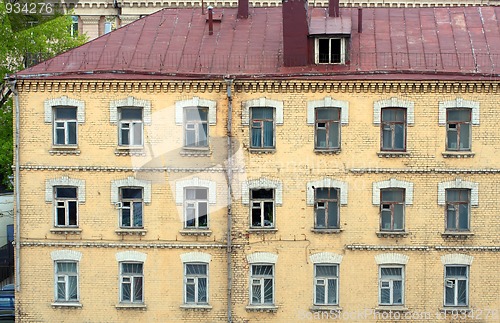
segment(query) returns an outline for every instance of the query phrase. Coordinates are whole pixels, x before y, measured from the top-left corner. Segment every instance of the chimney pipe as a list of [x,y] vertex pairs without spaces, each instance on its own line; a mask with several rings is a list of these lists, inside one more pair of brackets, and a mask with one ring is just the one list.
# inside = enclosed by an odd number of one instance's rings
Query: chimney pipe
[[238,0],[238,9],[237,18],[242,19],[247,19],[249,14],[249,0]]
[[339,0],[329,0],[329,16],[332,17],[339,17],[340,15],[340,9]]
[[209,6],[208,9],[208,15],[209,31],[209,35],[213,35],[213,10],[212,6]]
[[308,5],[307,0],[283,0],[282,5],[283,33],[283,58],[285,66],[304,66],[308,64],[308,35],[309,31],[307,17],[307,9]]
[[360,8],[362,7],[358,8],[358,33],[362,33],[362,8]]

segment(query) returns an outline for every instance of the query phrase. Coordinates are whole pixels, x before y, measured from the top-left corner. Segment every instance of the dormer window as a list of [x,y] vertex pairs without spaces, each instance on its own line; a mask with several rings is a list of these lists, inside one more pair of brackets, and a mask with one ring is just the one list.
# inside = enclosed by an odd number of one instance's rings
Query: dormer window
[[315,39],[315,64],[345,64],[347,55],[347,37],[321,37]]

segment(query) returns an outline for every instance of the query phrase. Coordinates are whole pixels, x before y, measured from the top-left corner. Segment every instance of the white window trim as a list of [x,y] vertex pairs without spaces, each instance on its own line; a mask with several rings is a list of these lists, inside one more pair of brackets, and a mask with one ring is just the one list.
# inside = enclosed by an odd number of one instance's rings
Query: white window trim
[[349,109],[349,101],[336,100],[331,97],[326,97],[320,100],[308,101],[307,104],[307,124],[311,125],[315,125],[315,108],[339,108],[341,112],[340,120],[342,125],[348,125]]
[[[444,270],[444,279],[443,284],[444,282],[443,297],[443,306],[446,308],[461,308],[465,307],[466,309],[469,305],[470,299],[470,265],[464,264],[445,264],[443,268]],[[466,304],[464,305],[450,305],[446,304],[446,288],[447,280],[449,280],[446,275],[446,268],[449,267],[466,267]]]
[[474,257],[469,255],[463,254],[447,254],[442,256],[441,257],[441,261],[443,265],[465,265],[469,266],[472,264],[473,260]]
[[309,258],[312,263],[315,264],[341,264],[343,256],[341,255],[329,252],[320,252],[322,253],[311,254]]
[[120,187],[139,187],[143,188],[143,200],[145,204],[151,203],[151,192],[152,188],[151,185],[151,181],[139,180],[133,177],[129,177],[125,179],[111,180],[111,204],[115,205],[120,202],[119,191]]
[[124,252],[119,252],[115,254],[116,261],[120,263],[123,262],[130,262],[145,263],[146,261],[147,255],[148,254],[135,251],[122,251]]
[[348,183],[330,178],[324,178],[319,180],[307,182],[307,186],[306,201],[307,205],[314,205],[315,197],[315,188],[335,188],[340,190],[340,195],[339,200],[341,205],[346,205],[348,201]]
[[50,99],[44,101],[44,119],[45,123],[52,123],[53,119],[53,107],[77,107],[77,124],[81,124],[85,122],[85,101],[69,98],[66,96],[62,96],[62,97]]
[[117,124],[119,120],[118,119],[118,109],[123,107],[127,107],[140,108],[143,110],[143,121],[144,125],[151,125],[152,120],[151,113],[151,102],[147,100],[138,99],[131,96],[123,99],[115,100],[110,102],[110,124]]
[[407,264],[409,260],[409,256],[403,255],[404,254],[392,253],[383,253],[385,254],[380,254],[375,256],[375,260],[377,265],[384,265],[388,264],[401,265],[405,265]]
[[207,253],[199,252],[191,252],[189,253],[184,253],[180,255],[181,261],[183,263],[207,263],[207,264],[211,262],[211,255]]
[[[209,292],[209,263],[203,262],[183,262],[183,271],[184,275],[183,276],[184,280],[183,289],[183,304],[188,305],[196,306],[199,305],[208,305],[210,301]],[[204,302],[196,301],[196,299],[198,296],[198,282],[195,283],[196,286],[195,291],[196,295],[195,297],[195,302],[192,302],[188,303],[186,297],[187,274],[186,269],[186,265],[191,265],[189,264],[196,265],[205,265],[206,267],[206,302]]]
[[[264,262],[260,263],[251,263],[249,267],[249,279],[250,277],[249,285],[249,306],[254,307],[262,307],[275,306],[276,301],[275,297],[276,291],[275,285],[276,287],[276,268],[275,263],[269,263]],[[254,277],[252,274],[252,266],[255,266],[253,265],[260,266],[272,266],[273,273],[272,276],[272,303],[264,303],[262,298],[262,302],[256,304],[252,303],[253,294],[252,291]],[[261,285],[262,289],[260,290],[263,290],[264,285]]]
[[263,97],[259,98],[242,102],[242,125],[250,125],[250,109],[254,107],[269,107],[274,108],[274,116],[275,120],[274,121],[275,125],[283,125],[284,120],[283,101],[278,101]]
[[413,183],[405,181],[398,180],[393,178],[385,181],[375,182],[373,183],[372,196],[372,205],[380,205],[380,198],[381,200],[380,191],[381,189],[394,188],[400,188],[405,189],[405,205],[413,205]]
[[[313,305],[316,306],[338,306],[339,302],[339,281],[340,283],[339,275],[339,271],[340,267],[338,263],[314,263],[313,266],[314,273],[313,288]],[[335,266],[336,268],[336,291],[335,289],[336,297],[336,302],[334,303],[328,303],[320,304],[316,303],[316,299],[317,281],[318,278],[316,273],[317,265],[330,266]],[[326,296],[328,284],[325,284],[325,301],[328,297]],[[331,277],[321,277],[321,275],[319,279],[331,279]]]
[[52,261],[56,262],[57,261],[73,261],[80,262],[83,254],[80,252],[72,250],[57,250],[52,252],[51,253],[51,257]]
[[185,188],[196,188],[194,187],[207,188],[208,190],[208,196],[209,204],[216,204],[217,195],[216,194],[216,182],[209,180],[201,179],[197,177],[192,178],[180,181],[176,181],[176,189],[175,200],[177,205],[184,205],[184,196]]
[[[61,303],[65,304],[69,303],[78,304],[80,303],[80,270],[79,261],[73,260],[57,260],[55,261],[54,262],[54,297],[55,303],[53,304]],[[58,282],[59,284],[58,278],[60,275],[57,271],[57,264],[59,263],[76,263],[76,273],[77,283],[76,281],[77,289],[77,299],[75,300],[59,300],[58,297]],[[68,281],[65,282],[67,290],[67,287]],[[67,294],[66,297],[68,296]]]
[[68,186],[77,187],[78,204],[84,204],[86,199],[85,192],[85,180],[76,179],[70,178],[64,175],[63,177],[47,180],[46,181],[45,199],[46,203],[52,203],[54,199],[54,191],[53,186]]
[[467,108],[472,110],[471,119],[471,123],[474,125],[480,125],[480,103],[477,101],[471,101],[465,100],[461,98],[455,98],[457,99],[446,101],[440,101],[439,104],[438,121],[440,126],[445,126],[447,122],[447,115],[446,113],[447,109],[462,109]]
[[374,125],[379,126],[381,122],[381,110],[384,108],[402,108],[406,109],[406,119],[407,125],[414,125],[414,102],[412,101],[402,99],[394,97],[392,98],[381,100],[374,102],[373,111],[374,117],[373,121]]
[[242,204],[248,205],[250,200],[250,190],[259,189],[275,189],[274,195],[275,205],[280,206],[282,205],[283,193],[282,182],[279,180],[274,180],[266,178],[260,178],[258,179],[243,181],[241,185],[242,200]]
[[[144,264],[144,262],[134,261],[124,260],[126,261],[122,261],[118,262],[119,268],[119,303],[123,305],[123,304],[127,305],[144,304],[145,302],[145,294],[144,289],[145,285]],[[122,264],[124,264],[125,263],[130,263],[141,264],[142,266],[142,301],[125,301],[123,300],[122,287],[124,274],[122,272]],[[135,284],[131,282],[131,291],[132,291],[135,285]],[[132,276],[137,278],[136,274]],[[134,293],[131,292],[131,298]],[[130,277],[129,274],[125,275],[128,277]]]
[[246,256],[248,264],[276,264],[276,263],[278,259],[278,255],[273,253],[263,252],[255,252]]
[[[208,195],[210,191],[208,187],[201,187],[184,187],[184,191],[183,194],[184,198],[183,207],[183,228],[187,230],[204,230],[210,228],[210,211],[209,204],[210,204]],[[200,227],[199,223],[192,227],[189,227],[186,225],[187,221],[187,204],[192,203],[196,204],[195,212],[195,216],[199,219],[199,202],[207,202],[207,225],[204,227]],[[191,189],[207,189],[207,200],[195,199],[188,200],[186,197],[186,190]],[[195,224],[197,221],[195,219]]]
[[[321,37],[315,37],[315,64],[345,64],[346,62],[347,51],[346,50],[348,37],[334,36],[329,37],[325,36]],[[341,48],[340,50],[341,54],[340,61],[339,63],[330,63],[332,62],[324,63],[320,63],[319,60],[319,40],[321,39],[340,39],[341,41]]]
[[442,182],[438,183],[438,205],[446,205],[446,189],[471,189],[471,199],[470,201],[471,205],[476,207],[479,205],[478,200],[478,193],[479,183],[475,182],[465,181],[460,179],[456,179],[453,181]]
[[[80,304],[80,266],[79,266],[83,255],[81,252],[73,250],[57,250],[51,252],[51,259],[54,265],[54,300],[56,300],[55,304]],[[77,300],[69,301],[57,301],[57,266],[56,268],[58,262],[77,262],[77,293],[78,297]]]
[[197,97],[193,97],[192,99],[187,100],[175,101],[175,121],[176,125],[182,126],[184,123],[184,108],[189,107],[203,107],[208,108],[208,121],[209,125],[216,125],[217,105],[217,101],[210,100]]

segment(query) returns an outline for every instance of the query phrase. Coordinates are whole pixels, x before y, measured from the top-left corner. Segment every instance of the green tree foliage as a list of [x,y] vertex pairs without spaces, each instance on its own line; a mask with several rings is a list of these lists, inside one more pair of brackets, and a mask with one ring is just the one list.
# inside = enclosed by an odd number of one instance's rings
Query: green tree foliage
[[[68,15],[55,15],[48,19],[46,15],[39,14],[28,17],[20,17],[6,11],[6,0],[0,0],[0,85],[0,100],[8,91],[6,87],[5,77],[25,68],[26,64],[30,65],[42,59],[47,59],[86,42],[85,35],[72,36],[70,32],[72,25],[72,17]],[[11,170],[13,153],[12,100],[6,100],[0,107],[0,184],[10,185],[8,176],[12,174]],[[19,24],[23,19],[30,22],[30,28],[19,28]]]

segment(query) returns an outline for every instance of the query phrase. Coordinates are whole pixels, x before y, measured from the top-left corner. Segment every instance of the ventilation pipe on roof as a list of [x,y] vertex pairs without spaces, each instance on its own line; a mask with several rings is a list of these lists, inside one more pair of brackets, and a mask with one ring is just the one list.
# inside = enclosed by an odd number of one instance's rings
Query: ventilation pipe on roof
[[283,0],[282,7],[283,31],[283,58],[285,66],[305,66],[308,62],[308,30],[307,0]]
[[249,0],[238,0],[238,9],[237,18],[242,19],[246,19],[248,18],[249,10]]
[[210,6],[208,8],[208,15],[209,31],[209,35],[213,35],[213,8],[214,7]]
[[339,0],[329,0],[329,16],[332,17],[339,17],[340,15],[340,9]]
[[358,33],[362,33],[362,8],[360,8],[362,7],[358,8]]

